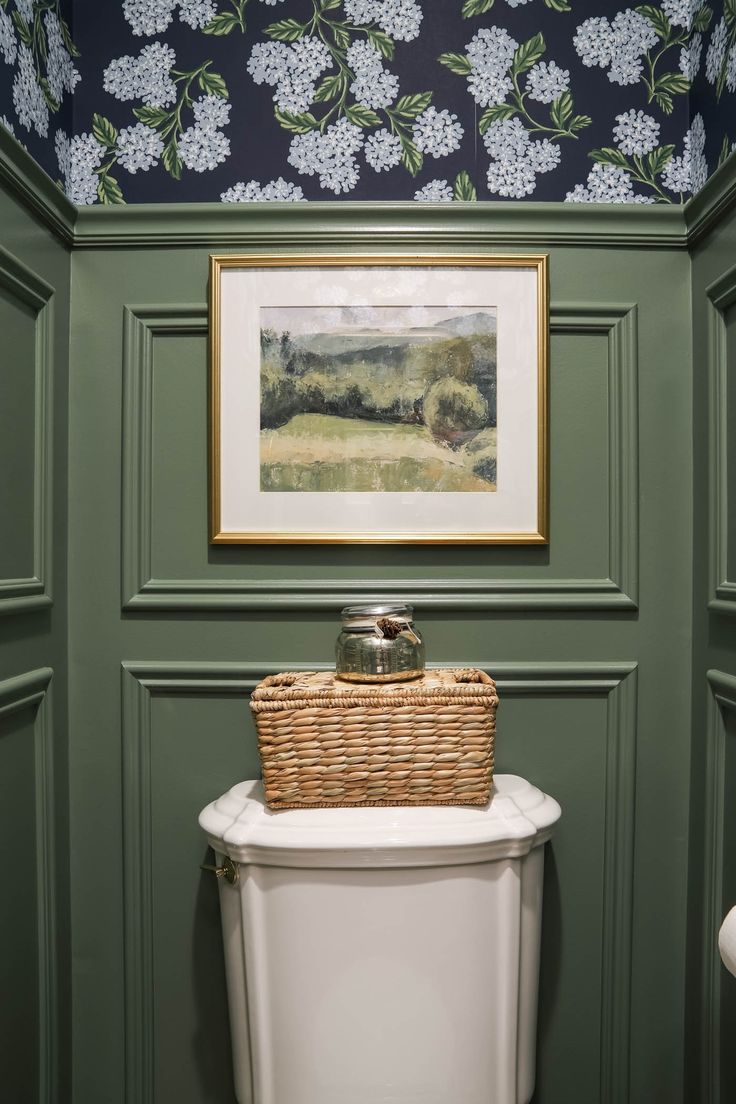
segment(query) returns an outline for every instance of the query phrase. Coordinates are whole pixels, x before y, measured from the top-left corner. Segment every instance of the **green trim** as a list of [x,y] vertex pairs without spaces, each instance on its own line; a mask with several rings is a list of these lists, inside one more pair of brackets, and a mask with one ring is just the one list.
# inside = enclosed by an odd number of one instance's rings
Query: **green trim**
[[728,375],[729,367],[728,337],[725,312],[736,303],[736,264],[724,273],[706,289],[708,317],[708,338],[707,363],[709,382],[708,414],[709,418],[708,451],[709,479],[709,593],[708,608],[716,612],[736,615],[736,581],[728,579],[729,512],[730,506],[727,473],[729,433]]
[[683,210],[679,205],[594,205],[512,202],[451,203],[323,201],[299,204],[142,204],[127,206],[91,206],[79,210],[75,230],[74,246],[84,248],[147,246],[198,246],[215,249],[253,249],[298,251],[343,249],[347,239],[353,249],[389,250],[407,248],[468,251],[568,245],[583,246],[685,248],[686,234]]
[[713,230],[736,203],[736,156],[732,153],[724,163],[713,172],[701,190],[684,205],[684,215],[687,228],[688,244],[691,248],[698,244]]
[[53,381],[54,289],[41,277],[0,245],[0,285],[9,295],[35,312],[35,363],[34,456],[33,561],[31,575],[24,578],[0,578],[0,615],[17,613],[52,606],[50,587],[52,547],[52,519],[53,497],[52,487]]
[[[736,202],[736,157],[732,156],[710,176],[701,191],[684,205],[622,205],[487,201],[449,204],[405,202],[314,201],[302,204],[274,204],[170,203],[75,207],[33,158],[4,128],[0,128],[0,181],[67,246],[87,248],[146,246],[199,246],[230,249],[262,247],[263,238],[276,247],[333,248],[340,245],[350,229],[357,246],[375,246],[377,234],[383,247],[414,244],[419,232],[427,247],[456,248],[536,247],[558,245],[639,248],[683,248],[697,244]],[[356,236],[356,223],[364,228]]]
[[4,127],[0,127],[0,184],[4,184],[10,193],[20,200],[23,205],[65,245],[71,247],[74,243],[74,229],[77,218],[77,209],[27,151]]
[[36,837],[36,887],[38,907],[37,936],[39,1023],[39,1104],[52,1104],[58,1098],[58,1057],[56,911],[54,855],[54,769],[53,756],[51,682],[54,671],[50,668],[39,668],[0,682],[0,718],[30,708],[34,709]]
[[[604,863],[602,908],[601,1045],[601,1104],[618,1104],[629,1099],[633,907],[637,673],[637,663],[495,663],[483,660],[461,666],[477,666],[492,673],[504,697],[599,696],[607,697],[606,746],[606,782],[604,798]],[[152,800],[150,747],[153,736],[151,702],[154,695],[200,694],[247,695],[262,678],[277,671],[304,669],[303,665],[218,662],[129,662],[122,663],[123,817],[125,942],[125,1099],[128,1104],[154,1104],[153,979],[153,924],[154,874],[151,860]],[[311,669],[327,670],[328,664],[314,664]]]
[[724,842],[724,813],[726,797],[726,741],[727,731],[724,714],[736,711],[736,677],[718,670],[709,670],[706,675],[711,693],[708,704],[705,756],[706,782],[703,822],[706,826],[703,865],[704,871],[702,949],[701,1028],[702,1080],[699,1097],[702,1104],[721,1104],[720,1079],[720,1056],[721,1052],[720,1013],[722,967],[717,945],[717,934],[722,921]]
[[629,304],[578,303],[551,305],[551,334],[602,335],[608,342],[609,474],[609,576],[601,579],[506,579],[470,578],[466,580],[435,578],[379,579],[367,584],[360,578],[314,580],[300,578],[178,579],[153,577],[152,552],[154,522],[152,484],[154,337],[160,335],[207,334],[207,308],[197,304],[129,305],[124,308],[123,507],[121,573],[122,609],[146,612],[153,610],[329,610],[394,594],[427,610],[508,609],[529,611],[636,610],[638,594],[638,557],[637,308]]

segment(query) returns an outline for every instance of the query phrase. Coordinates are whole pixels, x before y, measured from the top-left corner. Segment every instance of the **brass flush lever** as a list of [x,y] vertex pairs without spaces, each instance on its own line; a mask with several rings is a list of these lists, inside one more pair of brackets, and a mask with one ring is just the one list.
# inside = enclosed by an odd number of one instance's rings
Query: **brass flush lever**
[[215,874],[217,878],[224,878],[229,885],[234,885],[238,883],[239,879],[239,868],[232,861],[229,857],[225,857],[222,867],[217,867],[211,864],[201,864],[200,869],[211,871]]

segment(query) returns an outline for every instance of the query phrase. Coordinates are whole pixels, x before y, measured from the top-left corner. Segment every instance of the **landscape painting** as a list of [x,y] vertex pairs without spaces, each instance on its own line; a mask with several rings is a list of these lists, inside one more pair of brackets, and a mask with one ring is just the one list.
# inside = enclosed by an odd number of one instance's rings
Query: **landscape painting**
[[260,491],[270,492],[495,492],[497,488],[497,307],[381,306],[320,307],[269,306],[260,308]]

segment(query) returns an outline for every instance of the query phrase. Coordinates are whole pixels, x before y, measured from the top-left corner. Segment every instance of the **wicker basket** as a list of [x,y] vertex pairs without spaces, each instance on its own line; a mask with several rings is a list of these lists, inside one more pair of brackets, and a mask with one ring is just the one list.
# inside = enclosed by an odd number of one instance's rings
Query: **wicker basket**
[[493,770],[493,746],[498,699],[493,679],[478,669],[437,669],[410,683],[360,684],[341,682],[333,672],[277,674],[264,679],[253,692],[251,702],[258,734],[266,800],[271,809],[289,808],[372,805],[483,805],[489,800]]

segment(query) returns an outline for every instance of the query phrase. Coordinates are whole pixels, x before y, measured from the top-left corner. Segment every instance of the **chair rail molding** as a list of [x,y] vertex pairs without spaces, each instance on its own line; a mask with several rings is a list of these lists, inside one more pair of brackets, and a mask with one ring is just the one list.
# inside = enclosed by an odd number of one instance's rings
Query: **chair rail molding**
[[[485,660],[462,663],[492,672],[503,697],[604,697],[607,703],[605,760],[603,918],[602,936],[600,1090],[600,1104],[624,1104],[629,1098],[631,1027],[631,974],[633,911],[635,781],[637,697],[637,664],[633,662],[597,663],[495,663]],[[124,854],[124,911],[126,1104],[154,1104],[153,975],[154,871],[152,867],[152,786],[151,782],[152,700],[154,696],[199,695],[248,695],[262,678],[277,671],[304,669],[303,665],[285,663],[185,662],[131,661],[122,663],[123,826]],[[328,664],[312,664],[314,670],[329,670]]]
[[609,434],[608,494],[609,574],[605,578],[515,579],[429,577],[408,579],[384,578],[365,583],[362,579],[248,578],[229,579],[215,578],[176,579],[152,575],[153,511],[153,437],[154,337],[207,333],[207,310],[203,304],[129,305],[124,308],[123,509],[121,572],[122,609],[143,612],[154,610],[216,611],[281,609],[308,610],[327,609],[395,594],[426,609],[501,609],[535,611],[588,610],[634,611],[638,600],[638,425],[637,308],[635,304],[576,303],[551,305],[551,334],[599,334],[607,339]]
[[0,245],[0,285],[11,297],[35,312],[34,401],[34,449],[32,565],[28,576],[20,578],[0,578],[0,615],[17,613],[52,605],[50,582],[52,550],[52,505],[53,362],[52,339],[54,328],[54,290],[46,281]]

